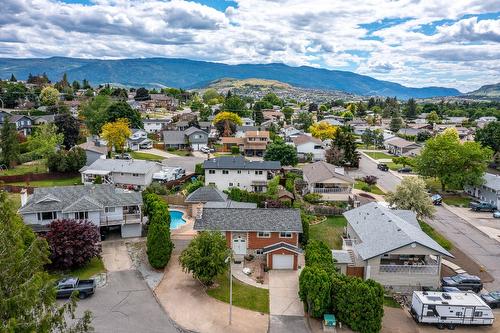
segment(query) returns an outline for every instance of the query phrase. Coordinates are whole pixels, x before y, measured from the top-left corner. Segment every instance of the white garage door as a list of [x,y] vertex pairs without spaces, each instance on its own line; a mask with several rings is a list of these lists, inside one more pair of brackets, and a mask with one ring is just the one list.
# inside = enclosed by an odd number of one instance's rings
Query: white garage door
[[273,269],[293,269],[293,265],[294,257],[293,255],[279,255],[275,254],[274,256],[273,254],[273,260],[272,265],[273,263]]

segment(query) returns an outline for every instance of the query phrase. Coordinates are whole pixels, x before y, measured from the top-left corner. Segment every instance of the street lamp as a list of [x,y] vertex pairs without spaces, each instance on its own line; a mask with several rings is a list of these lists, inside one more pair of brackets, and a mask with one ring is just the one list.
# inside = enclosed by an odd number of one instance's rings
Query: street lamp
[[232,270],[231,259],[231,255],[229,255],[224,262],[229,263],[229,267],[230,277],[229,276],[230,281],[230,285],[229,298],[230,298],[229,305],[229,325],[231,325],[232,321],[232,281]]

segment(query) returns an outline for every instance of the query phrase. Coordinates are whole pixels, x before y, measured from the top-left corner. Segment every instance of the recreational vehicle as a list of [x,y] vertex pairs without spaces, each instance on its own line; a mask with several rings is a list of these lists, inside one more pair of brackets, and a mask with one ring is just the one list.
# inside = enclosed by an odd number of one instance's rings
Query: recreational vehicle
[[495,319],[491,309],[479,296],[472,292],[456,292],[452,293],[440,292],[436,292],[414,291],[412,301],[410,312],[416,322],[433,324],[442,329],[446,327],[450,329],[454,329],[456,325],[491,325]]

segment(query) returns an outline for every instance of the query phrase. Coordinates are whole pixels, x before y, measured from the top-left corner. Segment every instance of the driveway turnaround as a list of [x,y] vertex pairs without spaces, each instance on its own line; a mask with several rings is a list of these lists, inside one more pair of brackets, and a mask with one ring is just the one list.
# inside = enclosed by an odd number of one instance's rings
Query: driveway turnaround
[[103,288],[98,288],[93,296],[78,302],[77,312],[80,316],[85,310],[90,310],[93,314],[93,319],[92,324],[96,333],[135,333],[139,332],[164,333],[175,333],[179,332],[157,301],[138,271],[134,270],[108,272],[107,283]]
[[287,270],[270,270],[269,275],[270,317],[270,324],[269,333],[284,333],[288,332],[293,333],[309,332],[305,323],[303,305],[298,296],[298,283],[299,271]]
[[178,255],[173,255],[165,271],[164,278],[154,292],[171,319],[184,329],[202,333],[236,332],[247,333],[264,333],[268,331],[268,326],[269,316],[267,315],[233,306],[232,311],[232,325],[228,324],[229,304],[217,300],[207,295],[203,286],[189,274],[184,273],[178,262]]

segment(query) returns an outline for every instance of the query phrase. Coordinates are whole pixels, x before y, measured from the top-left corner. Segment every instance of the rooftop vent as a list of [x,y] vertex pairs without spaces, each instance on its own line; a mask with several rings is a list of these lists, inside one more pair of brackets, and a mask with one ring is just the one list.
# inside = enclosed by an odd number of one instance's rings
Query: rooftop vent
[[451,299],[451,295],[450,295],[447,293],[443,293],[442,297],[445,299],[450,300]]

